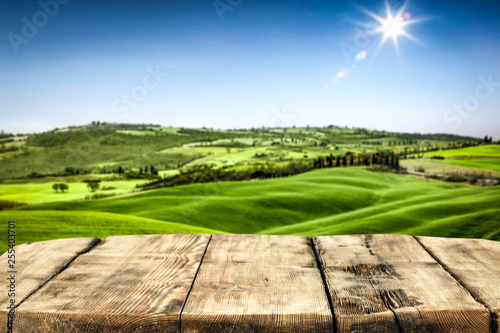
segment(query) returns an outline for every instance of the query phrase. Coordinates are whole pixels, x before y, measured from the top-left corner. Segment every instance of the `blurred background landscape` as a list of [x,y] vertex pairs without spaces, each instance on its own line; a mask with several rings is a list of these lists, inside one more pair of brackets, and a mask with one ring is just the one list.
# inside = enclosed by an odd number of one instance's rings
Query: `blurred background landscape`
[[420,135],[331,126],[323,127],[221,130],[176,128],[150,125],[136,125],[95,124],[55,130],[34,135],[16,136],[5,135],[2,139],[0,199],[2,220],[16,220],[18,240],[23,243],[59,238],[162,233],[250,233],[308,235],[387,233],[453,237],[470,237],[500,240],[500,145],[490,142],[489,136],[482,139],[452,135]]
[[500,63],[500,4],[496,1],[367,1],[363,0],[266,2],[260,0],[170,1],[24,0],[2,4],[0,54],[0,219],[6,227],[0,229],[0,251],[7,250],[7,221],[15,219],[17,244],[60,238],[163,233],[252,233],[290,235],[319,235],[387,233],[500,240]]

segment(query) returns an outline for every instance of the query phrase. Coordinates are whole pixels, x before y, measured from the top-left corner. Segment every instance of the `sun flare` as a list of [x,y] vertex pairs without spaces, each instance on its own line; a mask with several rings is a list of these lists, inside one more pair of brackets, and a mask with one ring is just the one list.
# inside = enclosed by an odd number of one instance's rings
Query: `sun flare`
[[386,0],[386,9],[385,18],[365,10],[365,12],[376,20],[379,26],[372,31],[374,33],[380,33],[383,35],[382,40],[379,46],[380,47],[384,44],[387,39],[391,38],[393,40],[395,47],[399,55],[399,47],[398,38],[402,36],[418,42],[416,39],[405,31],[405,27],[418,21],[411,19],[412,15],[406,11],[406,3],[398,11],[394,13],[389,6],[388,2]]

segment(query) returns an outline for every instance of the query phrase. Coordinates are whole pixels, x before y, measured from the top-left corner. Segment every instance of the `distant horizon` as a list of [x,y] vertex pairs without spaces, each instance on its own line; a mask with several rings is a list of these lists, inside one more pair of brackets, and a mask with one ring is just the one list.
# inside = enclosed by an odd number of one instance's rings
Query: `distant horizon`
[[[327,128],[331,126],[338,128],[355,129],[391,133],[413,134],[424,135],[453,135],[463,137],[468,137],[478,139],[484,139],[484,136],[493,137],[493,141],[497,141],[500,139],[488,134],[480,136],[463,135],[459,134],[443,132],[436,133],[426,132],[410,132],[398,130],[389,130],[373,128],[335,124],[315,125],[308,124],[304,125],[277,126],[271,127],[266,126],[252,127],[236,127],[226,128],[202,126],[186,126],[168,125],[150,122],[151,123],[138,123],[116,122],[99,122],[99,124],[120,125],[154,126],[166,128],[178,128],[206,130],[235,131],[241,130],[264,129],[292,129],[296,128],[300,129],[309,127],[312,128]],[[53,127],[53,128],[36,132],[12,132],[6,131],[0,128],[0,131],[5,134],[11,134],[16,136],[21,135],[28,135],[39,134],[63,129],[85,127],[85,126],[94,125],[94,121],[86,124],[76,124],[59,127]]]
[[496,0],[475,1],[457,0],[395,0],[281,1],[131,0],[118,2],[114,0],[18,0],[5,2],[0,13],[0,101],[0,128],[7,132],[28,133],[93,121],[172,124],[178,127],[238,128],[334,124],[410,133],[445,133],[473,137],[500,136],[500,2]]

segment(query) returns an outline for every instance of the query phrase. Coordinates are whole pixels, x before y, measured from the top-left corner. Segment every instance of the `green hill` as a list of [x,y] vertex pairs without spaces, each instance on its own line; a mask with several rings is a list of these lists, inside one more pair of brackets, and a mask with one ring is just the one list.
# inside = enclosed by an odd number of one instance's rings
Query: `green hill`
[[102,237],[121,234],[210,232],[321,235],[333,234],[396,233],[450,237],[470,237],[500,240],[500,187],[481,188],[387,173],[372,172],[359,167],[318,170],[292,177],[259,181],[233,182],[199,184],[156,190],[139,194],[102,200],[70,202],[59,202],[31,205],[0,213],[3,219],[16,220],[19,227],[19,242],[68,237],[93,236]]
[[[181,224],[125,215],[99,212],[79,212],[57,211],[45,211],[41,210],[31,211],[19,211],[9,210],[0,212],[0,219],[3,221],[16,221],[16,244],[20,244],[62,238],[93,237],[97,237],[101,239],[113,235],[161,234],[210,233],[220,233],[220,231],[209,229],[189,226]],[[3,234],[0,252],[6,251],[7,247],[5,242],[6,234]]]

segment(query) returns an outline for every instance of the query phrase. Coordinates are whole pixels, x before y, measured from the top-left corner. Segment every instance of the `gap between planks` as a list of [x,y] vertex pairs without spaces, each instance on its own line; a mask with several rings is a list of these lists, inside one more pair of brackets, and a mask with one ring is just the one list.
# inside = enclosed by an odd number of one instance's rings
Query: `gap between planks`
[[[429,251],[414,237],[405,236],[409,239],[414,239],[418,242],[415,243],[415,249],[420,248],[422,252],[427,254],[430,260],[435,263],[439,270],[441,270],[442,274],[448,276],[448,279],[455,282],[457,287],[461,289],[463,293],[468,295],[472,304],[476,304],[477,307],[482,309],[484,314],[483,324],[485,331],[491,332],[492,328],[491,324],[493,320],[491,310],[478,300],[464,284],[446,269],[443,266],[439,260],[429,253]],[[335,302],[334,290],[333,290],[329,280],[327,270],[328,266],[318,265],[320,269],[329,295],[332,295],[332,305],[331,310],[334,317],[336,319],[336,315],[339,310],[339,306]],[[399,321],[401,313],[396,314],[396,309],[393,308],[391,304],[386,304],[385,309],[391,311],[386,313],[392,313],[394,319],[393,326],[394,331],[402,332],[405,329]],[[313,241],[316,257],[320,259],[323,264],[325,260],[322,253],[322,241],[321,243],[317,237]],[[416,316],[422,318],[422,313],[418,307],[414,307],[415,313]],[[336,329],[339,329],[337,322]]]
[[31,292],[18,303],[17,303],[15,307],[16,309],[21,305],[39,290],[65,270],[68,269],[71,264],[80,256],[89,252],[102,242],[102,240],[97,238],[91,243],[90,243],[88,247],[82,251],[78,253],[71,259],[66,263],[56,272],[51,276],[49,277],[35,289]]
[[337,323],[336,318],[334,312],[333,303],[329,289],[326,275],[325,274],[323,265],[321,260],[320,259],[319,254],[317,250],[316,245],[312,237],[308,239],[310,239],[310,245],[312,248],[313,253],[315,257],[316,263],[322,279],[324,287],[324,290],[326,294],[329,305],[330,311],[332,316],[334,332],[337,332]]
[[200,261],[198,267],[191,284],[189,291],[187,292],[185,300],[179,314],[179,332],[182,333],[182,315],[190,294],[193,288],[195,282],[197,278],[202,264],[208,249],[208,247],[212,239],[213,235],[212,233],[206,245],[204,252]]
[[418,238],[419,237],[412,236],[422,247],[440,266],[444,270],[454,279],[461,285],[463,289],[467,291],[472,298],[478,303],[483,306],[488,313],[490,317],[490,332],[497,332],[496,323],[493,312],[486,306],[484,302],[477,297],[474,293],[467,288],[465,284],[461,281],[459,277],[450,270],[447,265],[440,261],[437,256],[425,246]]
[[[323,263],[324,261],[320,260],[320,256],[317,248],[317,244],[315,242],[313,237],[310,237],[311,245],[317,262],[317,266],[320,271],[324,286],[327,296],[333,320],[334,333],[338,332],[337,319],[335,315],[335,310],[333,305],[333,301],[331,297],[332,294],[329,286],[328,281]],[[388,308],[393,314],[397,330],[398,333],[403,333],[403,330],[399,322],[396,314],[392,307],[388,306]],[[416,310],[420,313],[418,309]]]

